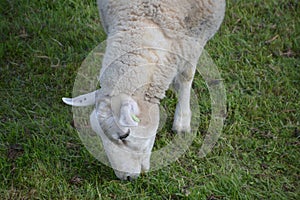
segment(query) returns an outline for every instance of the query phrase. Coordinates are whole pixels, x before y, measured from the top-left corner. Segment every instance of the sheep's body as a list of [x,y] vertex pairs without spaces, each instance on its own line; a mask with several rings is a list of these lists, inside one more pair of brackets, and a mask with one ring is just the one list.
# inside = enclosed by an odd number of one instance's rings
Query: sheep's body
[[[113,90],[113,95],[124,92],[132,95],[140,83],[137,77],[152,83],[151,88],[146,88],[145,95],[154,100],[163,98],[165,91],[178,73],[183,72],[186,67],[194,67],[198,60],[202,50],[207,41],[218,29],[224,14],[225,1],[221,0],[158,0],[154,1],[136,0],[133,1],[123,0],[116,1],[112,0],[98,0],[101,18],[103,26],[108,36],[107,41],[108,47],[107,47],[100,77],[101,86],[106,89],[108,95]],[[152,69],[148,69],[151,76],[147,73],[143,79],[137,67],[145,63],[150,63],[155,64]],[[192,79],[194,69],[187,69],[187,79]],[[192,66],[187,66],[181,63],[185,59]],[[116,85],[123,86],[116,89]],[[181,58],[174,55],[178,54]],[[122,77],[122,83],[119,82]],[[111,79],[112,75],[115,79]]]
[[[190,104],[190,90],[197,62],[206,43],[215,33],[218,29],[224,16],[225,6],[225,0],[98,0],[98,4],[103,27],[107,34],[107,46],[99,78],[101,87],[95,98],[90,94],[71,99],[63,99],[68,104],[79,106],[86,105],[85,100],[91,102],[95,100],[96,107],[91,116],[91,123],[95,132],[100,135],[109,160],[117,175],[121,179],[135,178],[140,172],[149,170],[150,156],[159,122],[159,113],[158,104],[171,83],[174,83],[179,93],[179,97],[174,118],[173,127],[174,131],[189,131],[191,117]],[[136,116],[142,121],[136,122],[132,116]]]

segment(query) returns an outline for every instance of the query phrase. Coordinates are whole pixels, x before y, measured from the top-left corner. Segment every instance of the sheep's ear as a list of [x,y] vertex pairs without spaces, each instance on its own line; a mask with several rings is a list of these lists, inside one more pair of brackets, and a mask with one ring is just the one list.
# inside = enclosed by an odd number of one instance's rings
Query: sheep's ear
[[92,92],[87,94],[81,95],[77,97],[73,98],[62,98],[62,101],[67,104],[69,105],[76,106],[85,106],[94,105],[95,103],[95,99],[96,91]]
[[137,103],[133,100],[127,100],[123,102],[122,103],[120,108],[120,112],[119,123],[121,126],[131,127],[138,126],[139,121],[140,121],[138,117],[135,115],[139,114],[139,109]]

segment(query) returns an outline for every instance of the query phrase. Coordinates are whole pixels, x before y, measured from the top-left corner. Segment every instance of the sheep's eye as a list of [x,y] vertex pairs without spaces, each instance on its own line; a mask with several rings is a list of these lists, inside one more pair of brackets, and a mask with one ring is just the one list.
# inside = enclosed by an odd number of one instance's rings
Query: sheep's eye
[[124,134],[123,135],[119,134],[120,135],[119,139],[122,140],[126,139],[130,134],[130,129],[128,129],[128,131]]

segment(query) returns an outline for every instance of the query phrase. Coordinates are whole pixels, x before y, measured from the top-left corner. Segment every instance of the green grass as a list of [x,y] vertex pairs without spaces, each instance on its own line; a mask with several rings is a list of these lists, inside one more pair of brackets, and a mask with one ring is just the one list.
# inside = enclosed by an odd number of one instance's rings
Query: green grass
[[[42,1],[10,1],[2,0],[0,4],[0,164],[0,199],[168,199],[300,199],[300,193],[300,70],[300,27],[299,2],[295,0],[277,1],[273,0],[228,0],[225,20],[219,32],[208,44],[206,48],[219,68],[225,81],[227,95],[228,115],[223,133],[212,153],[201,159],[197,155],[204,134],[208,127],[210,114],[209,95],[200,77],[195,80],[195,90],[201,92],[200,101],[202,120],[199,129],[199,135],[187,153],[174,163],[163,169],[149,173],[132,182],[125,182],[117,180],[112,170],[99,162],[88,153],[71,124],[72,118],[71,108],[61,102],[61,96],[70,96],[77,70],[88,53],[106,37],[101,28],[95,2],[91,0]],[[157,146],[165,143],[165,137],[157,139]],[[166,104],[170,101],[171,110],[175,107],[173,102],[165,99]]]

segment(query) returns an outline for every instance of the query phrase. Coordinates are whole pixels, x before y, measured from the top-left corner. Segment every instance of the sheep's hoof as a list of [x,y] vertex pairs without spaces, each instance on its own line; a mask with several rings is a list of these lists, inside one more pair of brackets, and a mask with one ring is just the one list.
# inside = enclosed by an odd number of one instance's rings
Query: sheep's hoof
[[190,127],[191,119],[191,114],[189,113],[185,113],[187,114],[175,114],[173,124],[172,130],[176,132],[177,133],[183,133],[181,132],[187,133],[191,132],[191,125]]
[[191,128],[190,125],[185,125],[185,126],[174,124],[173,125],[172,130],[177,133],[189,133],[191,132]]

